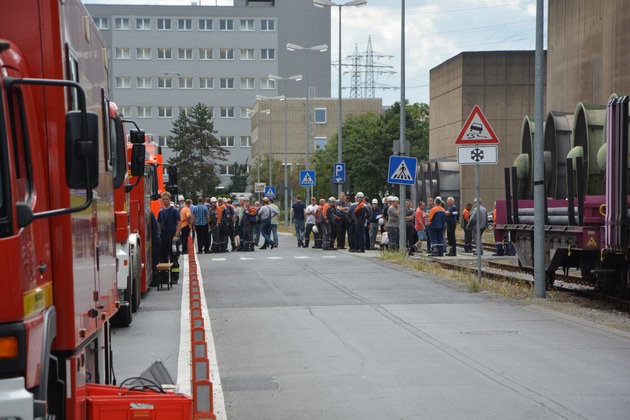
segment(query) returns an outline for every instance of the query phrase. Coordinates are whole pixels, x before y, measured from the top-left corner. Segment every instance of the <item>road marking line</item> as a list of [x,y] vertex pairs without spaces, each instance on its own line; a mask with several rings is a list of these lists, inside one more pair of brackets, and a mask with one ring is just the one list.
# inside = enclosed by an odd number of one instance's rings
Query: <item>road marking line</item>
[[335,256],[322,256],[322,258],[338,258]]
[[305,256],[296,256],[293,258],[298,259],[308,259],[311,257]]
[[274,260],[278,260],[283,258],[281,257],[267,257],[267,259]]
[[240,260],[254,260],[254,258],[248,257],[241,257]]
[[212,258],[212,261],[226,261],[226,258]]

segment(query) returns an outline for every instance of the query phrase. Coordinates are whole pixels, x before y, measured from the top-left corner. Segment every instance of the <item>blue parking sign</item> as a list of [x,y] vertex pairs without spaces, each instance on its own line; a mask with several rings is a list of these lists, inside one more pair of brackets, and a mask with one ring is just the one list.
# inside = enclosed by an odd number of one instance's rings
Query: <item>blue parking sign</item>
[[339,163],[334,163],[333,168],[333,179],[334,183],[338,184],[342,184],[345,183],[346,173],[346,164],[341,162],[337,162]]

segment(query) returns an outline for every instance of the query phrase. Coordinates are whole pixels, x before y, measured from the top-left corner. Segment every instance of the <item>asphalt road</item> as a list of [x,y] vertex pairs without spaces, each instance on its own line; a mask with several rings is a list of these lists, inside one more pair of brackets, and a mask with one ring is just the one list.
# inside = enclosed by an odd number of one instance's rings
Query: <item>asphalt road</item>
[[543,313],[533,307],[479,293],[470,293],[467,288],[425,273],[420,273],[380,261],[377,250],[360,254],[297,248],[293,239],[282,235],[280,249],[199,256],[228,419],[627,419],[630,412],[630,336],[587,325],[553,313]]
[[[630,412],[630,335],[529,305],[483,293],[472,293],[464,286],[432,274],[413,271],[381,261],[377,250],[359,254],[298,248],[288,235],[281,235],[279,249],[252,252],[198,255],[210,317],[210,327],[218,364],[212,368],[225,408],[217,418],[235,420],[292,419],[627,419]],[[179,343],[179,336],[187,334],[181,314],[183,284],[170,291],[152,290],[135,317],[131,328],[114,330],[115,365],[121,378],[138,373],[158,357],[180,382],[190,374],[182,370],[189,349]]]

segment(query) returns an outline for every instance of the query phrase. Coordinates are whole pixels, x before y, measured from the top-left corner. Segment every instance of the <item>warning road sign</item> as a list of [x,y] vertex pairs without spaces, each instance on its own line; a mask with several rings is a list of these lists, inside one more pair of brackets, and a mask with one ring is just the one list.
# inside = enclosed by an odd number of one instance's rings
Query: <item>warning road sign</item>
[[388,175],[388,183],[397,184],[413,185],[415,181],[417,165],[417,159],[412,157],[390,156]]
[[484,144],[498,144],[499,140],[478,105],[475,105],[456,140],[456,144],[461,145]]

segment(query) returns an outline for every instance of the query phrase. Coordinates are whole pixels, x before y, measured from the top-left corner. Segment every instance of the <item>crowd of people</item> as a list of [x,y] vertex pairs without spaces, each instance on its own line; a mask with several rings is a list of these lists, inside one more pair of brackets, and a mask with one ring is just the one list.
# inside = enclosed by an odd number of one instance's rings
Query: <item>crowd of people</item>
[[[376,197],[371,200],[359,191],[353,201],[343,192],[339,198],[318,199],[312,197],[309,204],[303,202],[299,195],[291,207],[298,247],[320,249],[328,251],[347,249],[351,252],[363,253],[367,250],[384,249],[395,251],[400,250],[400,218],[405,217],[406,241],[404,246],[408,254],[427,253],[433,256],[457,256],[456,231],[458,224],[464,229],[464,252],[471,253],[483,252],[481,245],[473,249],[473,240],[478,226],[481,233],[485,231],[488,221],[488,211],[475,200],[471,203],[467,203],[461,214],[452,196],[444,200],[440,197],[430,198],[426,202],[420,201],[415,208],[409,199],[402,204],[397,196],[384,197],[380,202]],[[196,205],[192,206],[192,200],[179,196],[177,204],[170,202],[170,193],[163,193],[164,206],[157,218],[161,232],[160,261],[168,257],[171,242],[181,243],[181,252],[187,253],[188,237],[192,234],[196,239],[197,254],[218,253],[230,251],[252,252],[256,249],[273,249],[279,246],[277,228],[280,211],[273,199],[264,197],[261,201],[251,202],[249,197],[240,197],[237,203],[232,203],[232,199],[198,197]],[[503,244],[497,243],[497,256],[509,250],[503,248]],[[496,218],[496,209],[492,214]]]

